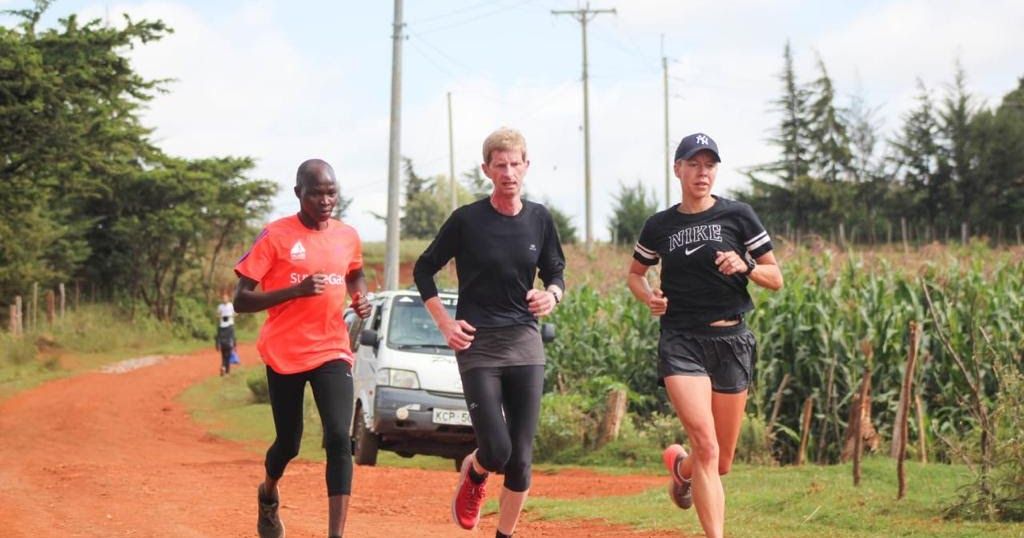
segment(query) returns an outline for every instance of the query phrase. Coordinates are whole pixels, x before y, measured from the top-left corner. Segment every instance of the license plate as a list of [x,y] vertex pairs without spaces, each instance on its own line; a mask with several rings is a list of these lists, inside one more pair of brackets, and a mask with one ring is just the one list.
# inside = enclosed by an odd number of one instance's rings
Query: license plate
[[438,424],[464,426],[471,426],[470,413],[466,410],[454,410],[433,408],[433,423]]

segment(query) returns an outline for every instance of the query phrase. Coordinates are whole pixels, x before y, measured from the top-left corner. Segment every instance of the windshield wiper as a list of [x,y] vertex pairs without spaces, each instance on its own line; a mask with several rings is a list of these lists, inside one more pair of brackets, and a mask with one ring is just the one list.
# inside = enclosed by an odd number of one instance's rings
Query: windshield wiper
[[451,349],[447,345],[443,344],[396,344],[396,346],[399,350],[410,349],[432,349],[447,350]]

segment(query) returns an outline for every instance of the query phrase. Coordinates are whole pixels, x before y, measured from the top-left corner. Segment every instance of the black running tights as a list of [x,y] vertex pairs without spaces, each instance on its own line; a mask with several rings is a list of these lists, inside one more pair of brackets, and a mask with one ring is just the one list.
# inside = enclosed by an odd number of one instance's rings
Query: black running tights
[[477,462],[488,471],[504,471],[504,486],[513,492],[523,492],[530,488],[533,439],[537,429],[544,378],[544,365],[528,365],[527,366],[477,367],[461,373],[463,388],[476,436],[478,448]]
[[276,434],[276,438],[266,455],[265,465],[268,476],[277,480],[282,476],[287,465],[299,452],[303,428],[303,401],[306,381],[310,383],[323,426],[324,442],[327,458],[326,473],[327,495],[350,495],[353,470],[350,436],[350,429],[353,410],[353,382],[350,365],[342,360],[333,360],[310,371],[286,375],[277,373],[267,366],[268,387]]

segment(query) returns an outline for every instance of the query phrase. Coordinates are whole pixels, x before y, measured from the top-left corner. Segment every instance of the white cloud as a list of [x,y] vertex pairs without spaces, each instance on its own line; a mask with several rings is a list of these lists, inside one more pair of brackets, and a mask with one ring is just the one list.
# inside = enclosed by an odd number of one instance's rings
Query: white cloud
[[[772,160],[776,151],[764,142],[776,121],[768,104],[778,93],[783,43],[792,39],[799,76],[808,81],[815,74],[813,50],[820,50],[841,94],[853,91],[859,78],[871,106],[883,105],[890,127],[907,108],[918,74],[933,87],[951,78],[953,60],[959,55],[978,94],[991,99],[1011,89],[1020,73],[1024,3],[1002,0],[975,7],[954,0],[885,2],[869,8],[844,4],[828,6],[810,2],[633,0],[617,3],[618,15],[592,25],[591,136],[594,235],[607,238],[607,219],[620,181],[630,185],[641,178],[664,205],[664,158],[661,74],[657,51],[658,35],[664,33],[671,64],[670,150],[681,136],[701,129],[717,139],[724,159],[716,189],[720,193],[746,185],[740,169]],[[156,141],[169,153],[193,157],[233,154],[257,157],[256,176],[274,179],[282,186],[274,217],[294,211],[293,174],[299,162],[315,155],[335,165],[344,194],[355,197],[349,219],[367,240],[383,240],[385,226],[368,214],[386,212],[390,46],[384,19],[379,41],[343,46],[335,35],[325,41],[293,33],[282,23],[283,7],[270,0],[244,3],[218,18],[177,1],[155,1],[111,5],[108,12],[163,19],[176,33],[130,52],[137,67],[145,77],[178,79],[151,103],[143,121],[156,127]],[[422,175],[448,173],[448,138],[445,90],[453,91],[456,174],[479,165],[482,139],[501,124],[520,128],[529,140],[532,165],[527,181],[528,192],[572,214],[581,235],[584,228],[582,102],[578,58],[579,31],[562,20],[556,44],[567,63],[557,72],[534,72],[532,58],[515,58],[513,67],[482,74],[477,43],[434,41],[452,60],[464,64],[439,82],[411,76],[424,58],[407,47],[401,154],[411,157]],[[515,39],[497,33],[494,40],[515,50]],[[85,11],[102,18],[107,8],[96,6]],[[534,27],[527,39],[539,39],[543,27]],[[556,22],[540,8],[550,31]],[[678,200],[678,186],[672,178],[672,199]]]

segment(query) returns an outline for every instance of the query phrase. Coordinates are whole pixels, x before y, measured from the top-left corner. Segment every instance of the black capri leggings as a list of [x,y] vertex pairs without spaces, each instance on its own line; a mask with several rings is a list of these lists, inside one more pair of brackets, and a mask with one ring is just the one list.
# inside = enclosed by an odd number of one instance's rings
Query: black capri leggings
[[464,393],[475,431],[478,447],[477,462],[488,471],[504,471],[504,486],[513,492],[523,492],[530,488],[533,439],[537,429],[544,378],[544,365],[526,365],[499,367],[476,367],[461,373]]
[[350,429],[353,410],[353,380],[351,376],[351,366],[344,360],[333,360],[310,371],[286,375],[277,373],[267,366],[268,387],[276,434],[275,441],[267,451],[265,465],[267,475],[277,480],[282,476],[287,465],[299,452],[303,428],[303,404],[305,384],[310,383],[322,423],[327,460],[326,471],[327,496],[350,495],[353,472],[350,436]]

